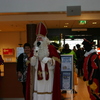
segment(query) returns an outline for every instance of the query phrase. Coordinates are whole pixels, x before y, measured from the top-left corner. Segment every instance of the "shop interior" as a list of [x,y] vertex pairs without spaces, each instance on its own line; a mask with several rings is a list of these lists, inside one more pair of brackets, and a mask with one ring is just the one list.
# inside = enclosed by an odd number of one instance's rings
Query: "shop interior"
[[[98,11],[87,11],[85,12],[81,12],[81,15],[79,16],[75,16],[71,17],[66,15],[66,12],[50,12],[44,13],[46,12],[38,13],[14,13],[0,13],[0,54],[3,58],[5,63],[5,65],[0,66],[1,75],[0,76],[0,98],[23,98],[23,94],[18,91],[21,91],[21,86],[19,82],[17,80],[16,71],[17,51],[18,47],[23,47],[23,44],[27,42],[27,25],[30,24],[39,24],[37,23],[42,22],[47,26],[48,32],[47,37],[49,38],[51,42],[61,43],[61,48],[62,48],[64,44],[68,43],[70,45],[70,49],[74,49],[73,48],[76,44],[80,44],[82,48],[83,45],[81,44],[84,38],[87,37],[92,38],[96,43],[95,49],[96,48],[99,46],[100,46],[100,36],[99,38],[100,30],[100,12]],[[78,78],[78,85],[75,86],[76,89],[78,93],[74,95],[66,94],[68,95],[64,94],[62,95],[69,100],[73,100],[69,98],[74,98],[74,100],[89,100],[89,97],[86,88],[85,84],[82,80],[82,76],[81,78]],[[11,93],[13,92],[15,86],[17,87],[16,92]],[[83,90],[81,91],[81,88],[85,89]],[[9,92],[8,90],[10,89],[11,91]],[[10,84],[6,84],[7,82]],[[14,86],[13,86],[13,82],[14,82]],[[11,87],[10,83],[13,87]],[[82,91],[83,91],[85,92],[83,93]],[[6,94],[5,92],[6,89]],[[12,75],[13,73],[13,77]],[[9,80],[8,78],[9,76]]]

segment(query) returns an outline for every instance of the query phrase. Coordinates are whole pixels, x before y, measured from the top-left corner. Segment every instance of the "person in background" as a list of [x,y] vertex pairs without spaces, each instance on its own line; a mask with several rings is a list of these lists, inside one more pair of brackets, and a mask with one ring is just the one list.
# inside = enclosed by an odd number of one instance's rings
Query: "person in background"
[[76,48],[77,47],[73,46],[73,50],[76,54]]
[[3,61],[1,54],[0,57],[0,65],[3,65],[4,63],[4,59]]
[[27,74],[26,76],[27,72],[27,68],[29,63],[28,57],[29,59],[31,52],[31,47],[29,43],[25,43],[23,47],[24,49],[24,53],[22,53],[18,56],[17,63],[17,72],[18,80],[22,83],[23,89],[23,93],[25,99],[26,96],[26,78]]
[[[43,22],[42,24],[41,22],[37,25],[36,32],[36,41],[34,42],[33,55],[30,60],[30,65],[35,69],[34,78],[33,88],[30,89],[34,90],[32,92],[33,95],[32,100],[61,100],[61,96],[60,83],[60,57],[58,53],[57,52],[56,48],[52,45],[50,45],[50,41],[49,40],[46,36],[47,34],[47,29]],[[30,82],[30,80],[26,79],[28,80],[27,83],[31,83]],[[29,99],[30,97],[28,99],[28,96],[27,96],[27,100],[31,100]],[[27,74],[30,75],[30,72]],[[28,85],[30,84],[26,84]],[[26,88],[28,89],[30,88]],[[28,91],[30,90],[26,90]]]
[[[1,55],[0,56],[0,65],[4,65],[4,61]],[[0,76],[2,76],[2,73],[5,72],[1,70],[1,67],[0,70]]]
[[79,44],[76,45],[77,49],[76,52],[77,60],[76,67],[78,70],[78,77],[83,76],[83,63],[84,55],[84,51],[81,49]]
[[[69,48],[69,44],[65,44],[63,50],[62,48],[61,54],[68,54],[66,55],[71,54],[73,55],[73,60],[74,66],[73,64],[74,68],[74,85],[76,85],[77,81],[76,72],[75,71],[77,59],[76,54],[74,51]],[[73,88],[73,93],[78,93],[74,90]],[[68,91],[62,91],[62,93],[66,93]]]
[[69,44],[65,44],[63,50],[62,48],[61,54],[72,54],[74,59],[74,64],[76,64],[77,58],[76,53],[72,50],[69,48]]
[[100,63],[99,58],[95,49],[92,48],[92,47],[94,44],[93,40],[89,39],[84,39],[84,41],[82,43],[84,47],[84,48],[86,51],[84,55],[85,56],[83,66],[83,72],[84,76],[83,74],[83,80],[86,81],[87,87],[90,97],[91,100],[100,100],[100,94],[99,96],[100,92],[100,70],[99,66],[100,68],[99,63]]

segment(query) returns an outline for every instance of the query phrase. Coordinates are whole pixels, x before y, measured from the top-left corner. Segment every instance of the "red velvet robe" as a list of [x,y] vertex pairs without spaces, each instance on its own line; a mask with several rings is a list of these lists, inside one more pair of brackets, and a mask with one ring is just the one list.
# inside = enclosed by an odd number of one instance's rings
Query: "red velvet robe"
[[[58,53],[57,54],[57,50],[53,47],[55,46],[49,45],[48,47],[49,53],[49,57],[53,58],[51,57],[58,58],[54,60],[56,61],[55,66],[54,78],[53,87],[53,91],[52,100],[61,100],[61,96],[60,83],[60,64],[59,60],[60,62],[60,57]],[[27,76],[26,87],[26,100],[30,100],[30,66],[29,64]],[[34,55],[33,53],[31,56],[31,58],[33,54]]]

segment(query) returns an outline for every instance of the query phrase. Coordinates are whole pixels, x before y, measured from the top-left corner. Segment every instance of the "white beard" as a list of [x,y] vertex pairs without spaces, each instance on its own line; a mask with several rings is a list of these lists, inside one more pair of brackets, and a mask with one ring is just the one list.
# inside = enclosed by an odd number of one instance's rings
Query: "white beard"
[[[39,50],[38,55],[40,62],[44,57],[48,57],[49,55],[48,45],[47,41],[44,40],[44,42],[43,40],[39,47]],[[37,47],[37,41],[35,41],[34,46]]]

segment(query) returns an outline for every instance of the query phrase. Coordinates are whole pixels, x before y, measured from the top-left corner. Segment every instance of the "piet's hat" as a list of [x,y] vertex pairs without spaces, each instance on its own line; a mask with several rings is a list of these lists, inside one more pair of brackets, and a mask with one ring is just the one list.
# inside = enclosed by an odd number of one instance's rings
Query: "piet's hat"
[[45,25],[41,22],[37,25],[36,32],[37,37],[39,35],[46,36],[47,34],[47,29]]
[[91,46],[95,44],[95,41],[94,43],[92,39],[86,39],[86,37],[82,43],[83,45],[87,45]]

